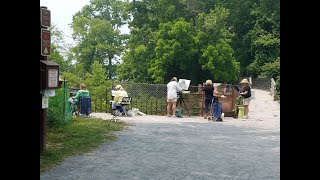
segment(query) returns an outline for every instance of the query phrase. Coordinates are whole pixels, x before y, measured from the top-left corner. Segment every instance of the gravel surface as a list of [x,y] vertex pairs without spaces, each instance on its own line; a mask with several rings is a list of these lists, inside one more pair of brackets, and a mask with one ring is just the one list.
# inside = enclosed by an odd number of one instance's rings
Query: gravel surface
[[[150,116],[152,115],[118,118],[132,124],[124,130],[117,133],[118,139],[111,143],[103,144],[93,151],[85,154],[68,158],[63,163],[48,171],[40,174],[40,180],[79,180],[136,179],[207,179],[222,180],[226,179],[253,180],[275,180],[280,179],[280,106],[277,101],[273,101],[267,91],[252,89],[254,96],[250,104],[249,120],[234,119],[230,117],[226,117],[223,122],[208,121],[200,117],[190,117],[178,118],[162,116]],[[92,113],[92,116],[104,119],[111,119],[112,115],[103,113]]]

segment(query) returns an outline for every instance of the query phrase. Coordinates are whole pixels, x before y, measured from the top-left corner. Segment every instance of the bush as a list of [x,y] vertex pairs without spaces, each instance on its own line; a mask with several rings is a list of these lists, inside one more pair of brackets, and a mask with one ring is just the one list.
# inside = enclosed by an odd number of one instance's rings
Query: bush
[[[67,92],[67,90],[63,88],[59,88],[61,89],[57,89],[55,93],[56,93],[54,97],[49,97],[49,106],[47,110],[47,126],[50,127],[59,127],[65,125],[72,120],[72,117],[71,110],[68,103],[68,96],[69,92]],[[64,111],[65,109],[65,113]]]

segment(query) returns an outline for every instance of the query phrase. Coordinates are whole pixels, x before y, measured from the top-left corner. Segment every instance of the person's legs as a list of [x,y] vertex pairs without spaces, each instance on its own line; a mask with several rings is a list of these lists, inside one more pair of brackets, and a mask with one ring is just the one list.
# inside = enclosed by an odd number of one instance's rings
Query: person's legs
[[170,110],[171,104],[170,100],[168,100],[167,105],[167,116],[170,116]]
[[246,117],[248,114],[248,105],[244,105],[244,116]]
[[210,116],[210,112],[208,112],[210,108],[212,100],[213,99],[207,98],[205,98],[204,116],[205,120],[207,117],[208,116]]
[[172,106],[173,116],[175,116],[176,110],[176,102],[172,102]]
[[245,98],[244,101],[243,106],[244,104],[244,114],[245,118],[248,118],[249,109],[249,105],[251,98]]
[[207,118],[208,110],[209,103],[208,103],[207,99],[205,99],[204,110],[204,118],[206,119]]
[[122,105],[118,104],[115,104],[116,108],[117,109],[118,109],[121,114],[123,112],[123,108]]

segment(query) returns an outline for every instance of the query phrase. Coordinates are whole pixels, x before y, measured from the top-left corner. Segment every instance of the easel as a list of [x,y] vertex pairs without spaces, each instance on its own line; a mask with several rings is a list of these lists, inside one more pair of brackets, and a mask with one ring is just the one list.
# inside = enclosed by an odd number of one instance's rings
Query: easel
[[178,94],[177,100],[178,98],[177,104],[181,105],[180,106],[181,109],[182,107],[182,102],[184,105],[186,110],[187,110],[189,116],[190,118],[190,114],[186,105],[183,98],[182,93],[180,94]]

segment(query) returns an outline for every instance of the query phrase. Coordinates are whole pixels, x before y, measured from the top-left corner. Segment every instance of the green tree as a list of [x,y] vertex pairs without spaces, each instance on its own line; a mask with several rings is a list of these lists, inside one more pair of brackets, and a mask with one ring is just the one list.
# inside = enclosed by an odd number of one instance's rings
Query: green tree
[[69,71],[69,70],[71,66],[71,62],[67,57],[69,49],[69,46],[65,41],[63,37],[63,32],[59,29],[54,24],[50,27],[51,35],[51,53],[48,59],[53,61],[59,64],[60,66],[59,70],[60,72],[61,73]]
[[267,68],[262,68],[268,63],[272,63],[276,61],[280,54],[280,39],[276,37],[272,34],[267,33],[266,35],[259,35],[255,40],[253,43],[253,49],[255,53],[255,58],[253,62],[248,66],[248,70],[254,78],[260,75]]
[[[279,56],[263,53],[265,47],[258,47],[257,41],[267,38],[262,36],[264,36],[276,38],[280,38],[280,0],[232,0],[226,1],[222,0],[218,0],[217,3],[223,6],[230,10],[230,15],[227,20],[230,31],[234,33],[232,40],[231,45],[235,52],[235,57],[240,61],[241,69],[240,76],[251,76],[255,77],[259,76],[262,67],[264,63],[260,63],[261,59],[272,59],[274,60]],[[251,63],[250,67],[247,66]],[[266,60],[267,64],[269,60]]]
[[229,11],[221,6],[215,6],[214,10],[211,10],[209,14],[200,13],[198,17],[198,22],[197,24],[198,28],[198,32],[197,37],[201,43],[200,46],[201,57],[199,61],[203,69],[210,71],[211,76],[215,81],[226,82],[235,82],[238,78],[240,69],[239,68],[239,64],[236,60],[234,56],[234,52],[231,46],[230,46],[232,35],[229,31],[227,25],[226,20],[229,14]]
[[86,73],[86,77],[85,82],[86,83],[88,87],[94,87],[105,86],[107,81],[106,80],[106,71],[103,67],[98,61],[93,61],[95,62],[91,65],[92,71],[91,73]]
[[[111,80],[106,80],[106,71],[103,67],[98,61],[94,61],[94,62],[91,66],[92,72],[86,74],[85,84],[86,84],[90,93],[91,98],[92,102],[97,102],[95,101],[101,102],[105,102],[106,100],[106,92],[107,88],[110,88],[112,83]],[[107,108],[105,104],[100,104],[100,105],[103,109]],[[93,106],[96,106],[96,103],[93,103]],[[94,107],[92,108],[96,109],[96,107]]]
[[131,28],[131,35],[128,41],[127,46],[127,51],[125,51],[122,57],[123,62],[117,66],[117,74],[119,80],[129,80],[135,82],[139,82],[152,83],[153,81],[151,77],[148,73],[148,69],[150,68],[150,60],[154,58],[155,54],[154,50],[156,45],[156,32],[154,32],[149,28],[146,27],[141,29],[137,28]]
[[271,78],[275,79],[275,80],[279,78],[280,74],[280,59],[279,57],[273,62],[267,63],[264,65],[263,65],[261,69],[262,71],[259,76],[261,78]]
[[262,0],[255,3],[252,12],[251,10],[251,14],[255,19],[255,23],[252,29],[248,33],[249,38],[250,36],[251,50],[254,54],[254,58],[251,64],[248,66],[248,70],[253,77],[258,77],[264,70],[261,68],[266,64],[275,62],[280,55],[280,2],[276,0]]
[[94,61],[98,61],[107,69],[108,73],[108,79],[112,79],[116,75],[115,72],[116,70],[115,65],[118,61],[117,56],[120,56],[124,48],[123,44],[126,39],[127,35],[121,35],[118,29],[126,22],[122,15],[125,8],[125,2],[118,0],[92,0],[89,5],[82,8],[82,10],[74,15],[72,25],[73,31],[73,37],[78,43],[73,50],[76,59],[83,64],[86,71],[91,72],[91,65]]
[[61,77],[66,78],[68,86],[69,87],[74,87],[78,88],[82,82],[86,79],[86,72],[82,63],[75,63],[70,71],[71,72],[66,72],[61,75],[63,76]]
[[196,75],[192,69],[193,69],[192,65],[198,66],[197,59],[194,59],[194,56],[197,51],[195,48],[195,44],[196,42],[193,35],[193,28],[191,23],[186,22],[182,19],[176,22],[168,22],[160,25],[160,29],[157,34],[158,38],[156,47],[155,48],[156,57],[151,60],[151,67],[149,68],[149,72],[156,83],[163,83],[170,80],[174,76],[187,78],[195,81]]
[[[123,62],[118,66],[117,71],[119,80],[128,80],[138,82],[166,82],[170,76],[175,75],[179,77],[185,77],[192,76],[192,82],[196,84],[210,78],[216,81],[234,82],[238,80],[239,76],[244,76],[251,75],[254,77],[268,76],[277,70],[271,72],[273,67],[278,68],[277,63],[273,63],[279,57],[280,21],[279,1],[273,0],[241,0],[243,1],[233,0],[228,1],[220,0],[215,1],[195,0],[143,0],[139,1],[133,1],[128,5],[126,10],[133,20],[129,22],[131,34],[126,47],[126,51],[122,57]],[[183,38],[177,37],[175,32],[179,30],[177,22],[183,24],[188,24],[187,33],[182,33]],[[176,66],[174,68],[168,68],[168,64]],[[194,67],[190,69],[185,68],[186,65]],[[181,53],[182,48],[188,57]],[[188,72],[187,76],[184,72]]]

